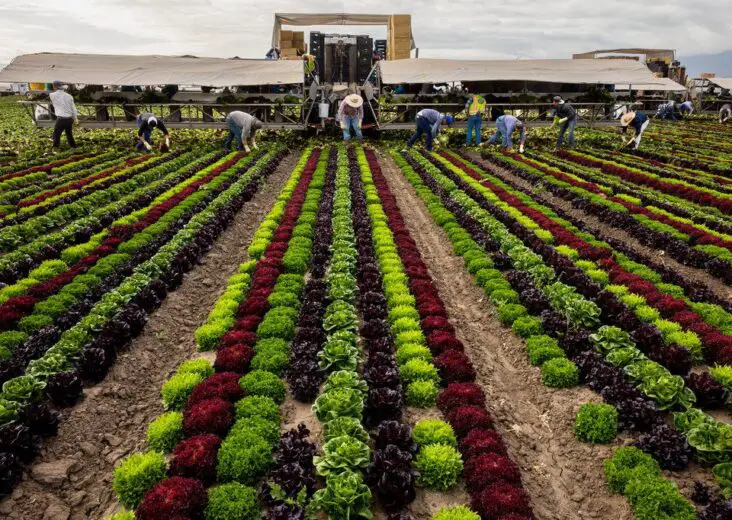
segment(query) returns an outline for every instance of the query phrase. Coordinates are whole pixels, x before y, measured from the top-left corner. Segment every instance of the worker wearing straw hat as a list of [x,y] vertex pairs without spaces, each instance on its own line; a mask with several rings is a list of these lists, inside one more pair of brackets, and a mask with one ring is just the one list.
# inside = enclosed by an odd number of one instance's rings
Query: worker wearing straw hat
[[343,141],[348,142],[351,138],[351,129],[353,127],[357,140],[362,140],[361,126],[364,115],[363,104],[363,98],[357,94],[349,94],[340,103],[337,115],[337,119],[343,132]]
[[623,138],[623,147],[627,146],[634,142],[635,143],[633,149],[638,149],[641,139],[643,133],[649,125],[650,121],[647,115],[642,112],[635,112],[631,111],[622,115],[620,122],[622,132],[625,133],[630,125],[635,129],[635,136],[626,142]]

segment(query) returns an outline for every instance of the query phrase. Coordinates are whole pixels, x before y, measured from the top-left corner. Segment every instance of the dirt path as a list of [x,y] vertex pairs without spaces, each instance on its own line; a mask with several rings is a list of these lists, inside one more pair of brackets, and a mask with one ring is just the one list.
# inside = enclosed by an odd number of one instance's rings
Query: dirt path
[[[541,191],[532,195],[539,202],[545,200],[567,212],[571,216],[587,223],[591,229],[595,229],[612,238],[622,241],[636,251],[676,271],[688,279],[702,283],[722,299],[732,299],[732,289],[720,280],[713,277],[705,270],[686,266],[666,255],[664,251],[654,249],[643,245],[627,232],[623,230],[604,223],[596,217],[572,206],[572,204],[546,190]],[[507,170],[483,160],[476,153],[469,153],[474,162],[499,178],[513,182],[522,187],[533,191],[533,184],[513,174]]]
[[458,335],[465,344],[478,373],[478,382],[484,389],[488,398],[488,406],[507,445],[512,458],[519,466],[537,518],[541,520],[576,520],[602,518],[621,520],[633,518],[627,500],[617,495],[612,495],[605,483],[601,461],[611,454],[611,446],[593,446],[579,442],[573,434],[573,421],[580,404],[590,401],[601,401],[598,396],[586,388],[555,390],[546,387],[540,382],[539,370],[529,366],[522,341],[501,325],[492,307],[465,268],[461,259],[453,254],[448,237],[433,221],[425,206],[388,156],[380,154],[384,174],[398,201],[408,227],[423,255],[447,308]]
[[37,519],[72,520],[105,518],[116,503],[111,484],[114,465],[127,454],[145,448],[145,435],[148,424],[163,411],[160,400],[160,386],[182,361],[196,354],[194,330],[204,322],[214,302],[224,290],[228,279],[246,258],[246,248],[258,226],[270,208],[297,161],[297,154],[292,154],[285,159],[251,201],[247,203],[229,227],[219,238],[201,264],[187,274],[181,287],[169,295],[158,310],[151,316],[143,333],[123,352],[103,382],[86,390],[84,400],[66,413],[57,436],[48,440],[30,473],[7,500],[0,504],[0,517],[27,520]]

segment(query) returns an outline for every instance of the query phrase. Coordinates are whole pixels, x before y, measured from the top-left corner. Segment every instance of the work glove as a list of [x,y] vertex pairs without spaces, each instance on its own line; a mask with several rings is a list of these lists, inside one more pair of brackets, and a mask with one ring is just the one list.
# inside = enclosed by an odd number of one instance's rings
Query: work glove
[[519,147],[519,153],[524,153],[524,144],[521,144]]
[[559,119],[558,122],[559,124],[563,124],[568,121],[568,119],[566,116],[565,118]]
[[143,144],[145,148],[147,151],[151,151],[152,149],[151,145],[146,141],[143,140]]
[[357,120],[357,126],[360,130],[361,128],[362,122],[361,120]]
[[252,145],[254,149],[259,150],[259,148],[256,142],[253,142]]
[[245,147],[245,151],[247,154],[251,152],[251,151],[248,145],[246,146]]
[[346,129],[346,125],[344,121],[341,121],[340,123],[340,127],[343,131],[344,130]]

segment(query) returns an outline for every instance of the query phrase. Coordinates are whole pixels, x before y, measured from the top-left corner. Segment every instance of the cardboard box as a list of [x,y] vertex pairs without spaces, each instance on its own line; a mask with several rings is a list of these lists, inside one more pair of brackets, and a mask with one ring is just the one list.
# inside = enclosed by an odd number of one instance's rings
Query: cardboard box
[[280,41],[292,41],[293,37],[293,31],[289,30],[281,30],[280,33]]
[[304,33],[303,31],[299,31],[297,32],[293,32],[292,41],[297,42],[304,42]]
[[287,48],[283,49],[280,49],[280,53],[281,57],[297,56],[297,52],[298,50],[294,48]]
[[290,49],[294,49],[295,47],[292,41],[290,40],[281,40],[280,43],[280,50]]

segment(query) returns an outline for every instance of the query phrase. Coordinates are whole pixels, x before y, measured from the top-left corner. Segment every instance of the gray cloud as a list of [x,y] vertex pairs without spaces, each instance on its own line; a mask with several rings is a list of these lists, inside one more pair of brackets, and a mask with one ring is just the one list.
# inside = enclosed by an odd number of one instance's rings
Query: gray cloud
[[[488,58],[559,58],[596,48],[635,46],[674,48],[684,55],[720,52],[730,48],[729,35],[732,31],[732,0],[668,0],[662,3],[610,0],[603,1],[571,0],[550,3],[531,0],[520,2],[480,2],[476,0],[392,0],[387,4],[373,0],[361,0],[354,4],[333,0],[310,0],[306,4],[290,0],[272,0],[266,3],[249,0],[181,0],[171,1],[127,0],[66,0],[62,2],[4,0],[0,6],[0,63],[7,63],[16,54],[47,51],[218,56],[262,57],[269,47],[274,12],[299,12],[306,5],[308,12],[412,12],[413,30],[422,57]],[[366,32],[384,38],[385,28],[347,28],[351,32]]]

